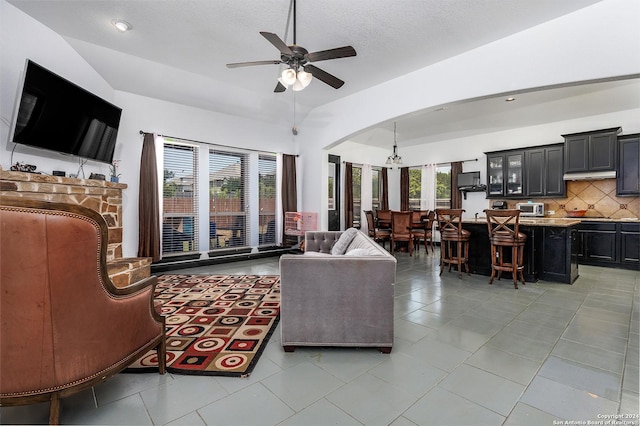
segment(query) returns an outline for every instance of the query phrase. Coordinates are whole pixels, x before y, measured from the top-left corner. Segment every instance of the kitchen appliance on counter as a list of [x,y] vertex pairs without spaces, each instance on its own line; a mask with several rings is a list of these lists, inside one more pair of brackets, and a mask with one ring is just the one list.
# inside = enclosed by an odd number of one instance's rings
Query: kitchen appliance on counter
[[492,209],[507,209],[508,207],[507,202],[505,201],[493,201],[492,205]]
[[545,210],[544,203],[516,203],[516,209],[520,211],[520,216],[524,216],[543,217]]

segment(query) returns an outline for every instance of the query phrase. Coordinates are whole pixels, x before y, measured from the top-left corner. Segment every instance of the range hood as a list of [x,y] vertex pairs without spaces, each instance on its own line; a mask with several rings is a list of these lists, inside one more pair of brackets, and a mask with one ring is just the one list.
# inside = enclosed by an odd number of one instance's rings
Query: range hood
[[601,172],[595,172],[565,173],[563,176],[563,180],[567,181],[572,180],[598,180],[605,179],[616,178],[616,171],[603,171]]

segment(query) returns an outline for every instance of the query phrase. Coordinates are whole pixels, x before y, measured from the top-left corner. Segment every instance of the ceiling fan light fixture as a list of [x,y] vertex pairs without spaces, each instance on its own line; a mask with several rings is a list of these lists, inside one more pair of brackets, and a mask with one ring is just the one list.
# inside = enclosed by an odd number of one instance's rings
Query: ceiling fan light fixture
[[296,81],[296,71],[290,68],[287,68],[282,72],[281,77],[282,81],[280,82],[286,86],[293,85]]
[[310,83],[312,79],[312,74],[305,71],[299,71],[297,74],[297,78],[302,84],[305,89]]
[[292,88],[295,91],[300,91],[304,89],[305,87],[301,81],[297,79],[294,81]]

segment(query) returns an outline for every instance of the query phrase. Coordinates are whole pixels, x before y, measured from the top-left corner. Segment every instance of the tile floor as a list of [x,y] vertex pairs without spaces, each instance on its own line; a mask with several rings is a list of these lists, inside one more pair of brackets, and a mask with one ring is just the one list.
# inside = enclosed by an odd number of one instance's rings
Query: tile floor
[[[397,283],[395,289],[395,344],[391,355],[383,355],[373,349],[299,348],[293,353],[283,353],[276,331],[250,378],[240,378],[142,374],[120,374],[100,385],[62,401],[62,424],[158,425],[548,425],[595,421],[613,425],[638,424],[639,392],[640,272],[580,266],[580,278],[572,285],[543,282],[530,283],[515,291],[509,280],[496,281],[491,287],[486,276],[464,276],[460,280],[454,272],[438,275],[437,255],[398,253]],[[183,270],[179,273],[277,274],[279,270],[276,257]],[[0,424],[38,424],[48,422],[48,404],[0,408]]]

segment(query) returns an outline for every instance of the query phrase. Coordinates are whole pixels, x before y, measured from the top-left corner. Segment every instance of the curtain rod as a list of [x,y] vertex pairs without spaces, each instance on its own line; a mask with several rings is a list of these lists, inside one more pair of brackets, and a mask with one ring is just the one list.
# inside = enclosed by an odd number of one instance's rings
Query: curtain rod
[[[376,167],[383,168],[392,169],[393,167],[388,166],[384,165],[386,166],[369,165],[372,167]],[[365,164],[361,163],[359,163],[349,162],[354,166],[362,167]],[[342,160],[342,163],[344,164],[348,161]]]
[[[184,138],[158,134],[157,136],[175,139],[196,143],[200,143],[212,146],[227,148],[236,149],[240,149],[245,151],[249,151],[261,153],[269,153],[272,151],[268,151],[248,148],[240,148],[236,146],[226,145],[222,144],[218,144],[207,142]],[[149,133],[154,134],[151,132],[147,132],[140,130],[138,134],[143,135]],[[298,157],[300,155],[295,154],[295,157]]]

